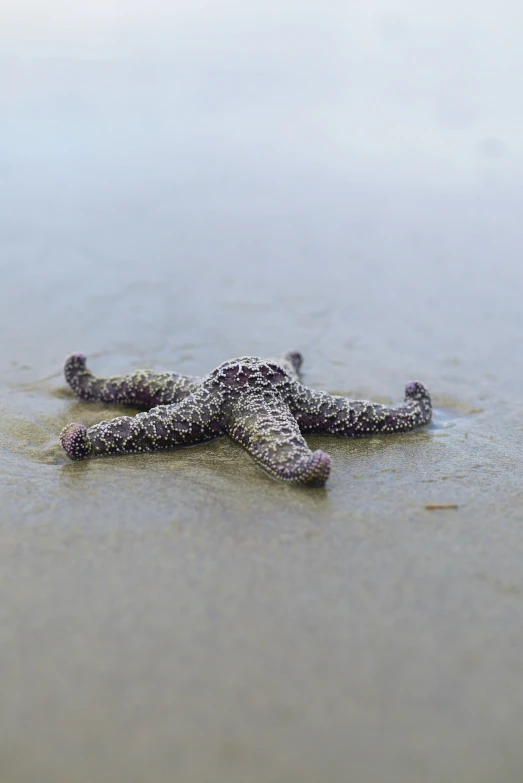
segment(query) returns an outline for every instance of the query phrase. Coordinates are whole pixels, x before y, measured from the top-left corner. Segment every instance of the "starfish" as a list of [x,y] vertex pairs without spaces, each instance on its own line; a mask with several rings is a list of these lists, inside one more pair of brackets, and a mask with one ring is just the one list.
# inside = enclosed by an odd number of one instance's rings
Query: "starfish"
[[330,434],[343,437],[364,437],[379,433],[401,433],[429,423],[432,413],[431,398],[425,386],[417,380],[406,385],[404,403],[397,407],[389,407],[369,401],[357,401],[308,388],[300,381],[301,353],[290,352],[278,360],[243,357],[223,363],[203,378],[141,370],[122,376],[98,379],[87,369],[85,356],[77,352],[65,361],[65,379],[81,400],[134,405],[147,409],[134,416],[121,416],[88,428],[76,423],[66,426],[60,436],[62,446],[71,459],[76,460],[95,456],[149,452],[196,444],[226,435],[243,446],[259,466],[274,478],[299,484],[324,485],[329,475],[332,458],[322,450],[310,451],[302,434]]

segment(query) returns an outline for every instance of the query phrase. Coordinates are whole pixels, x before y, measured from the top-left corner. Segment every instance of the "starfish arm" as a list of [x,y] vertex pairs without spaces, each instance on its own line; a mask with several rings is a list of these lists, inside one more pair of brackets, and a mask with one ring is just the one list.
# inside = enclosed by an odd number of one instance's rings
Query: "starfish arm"
[[157,451],[182,446],[194,445],[225,434],[225,429],[219,403],[206,389],[200,389],[179,403],[167,406],[158,406],[146,412],[140,413],[133,417],[125,416],[102,422],[88,429],[82,425],[74,423],[65,427],[60,436],[61,445],[71,459],[76,460],[99,455],[128,454]]
[[285,481],[302,484],[323,485],[327,480],[330,470],[330,456],[322,451],[312,452],[307,445],[288,406],[279,395],[266,392],[262,394],[253,393],[240,397],[234,404],[229,415],[228,433],[230,437],[245,448],[259,466],[273,477]]
[[295,380],[299,381],[300,377],[300,372],[303,361],[303,357],[301,353],[297,351],[290,351],[283,355],[277,362],[277,363],[281,365],[288,375]]
[[89,401],[135,405],[148,408],[178,402],[193,392],[199,384],[199,379],[167,372],[159,373],[148,370],[140,370],[126,375],[106,378],[95,377],[86,366],[86,357],[82,354],[78,353],[69,356],[65,363],[64,369],[65,379],[74,392],[82,399]]
[[325,392],[317,392],[298,384],[294,384],[295,391],[290,404],[301,431],[305,433],[327,433],[344,437],[363,437],[378,433],[398,433],[407,431],[429,423],[432,415],[432,408],[430,394],[423,384],[417,381],[412,381],[406,385],[404,403],[397,407],[389,407],[369,401],[356,401],[340,396],[332,396]]

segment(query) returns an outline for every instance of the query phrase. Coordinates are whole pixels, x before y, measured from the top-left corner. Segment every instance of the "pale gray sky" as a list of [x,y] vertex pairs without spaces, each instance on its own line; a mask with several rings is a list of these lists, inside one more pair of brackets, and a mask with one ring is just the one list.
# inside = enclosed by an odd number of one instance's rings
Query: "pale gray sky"
[[89,135],[85,155],[112,156],[118,143],[120,150],[183,149],[205,161],[232,154],[254,166],[265,160],[368,180],[402,177],[404,181],[429,181],[442,186],[485,181],[499,185],[519,183],[523,170],[523,100],[521,86],[523,71],[523,6],[518,2],[368,0],[357,2],[261,1],[248,2],[91,0],[83,4],[62,0],[23,0],[0,9],[0,85],[0,142],[6,151],[24,156],[34,113],[42,124],[41,145],[56,143],[61,128],[64,154],[74,154],[76,136]]

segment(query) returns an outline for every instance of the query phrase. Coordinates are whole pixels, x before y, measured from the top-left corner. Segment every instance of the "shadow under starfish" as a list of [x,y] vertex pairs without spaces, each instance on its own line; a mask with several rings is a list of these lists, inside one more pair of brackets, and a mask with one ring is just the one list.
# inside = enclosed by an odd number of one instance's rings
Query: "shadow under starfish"
[[277,360],[244,357],[225,362],[203,378],[141,370],[122,376],[98,379],[87,369],[85,355],[72,354],[65,362],[65,378],[72,389],[82,400],[135,405],[149,409],[132,417],[124,416],[89,427],[74,423],[64,428],[60,436],[62,446],[72,460],[104,455],[143,453],[197,444],[226,434],[246,449],[260,467],[276,479],[300,484],[324,485],[329,475],[332,460],[326,452],[310,450],[302,434],[330,434],[343,437],[364,437],[379,433],[396,433],[408,431],[430,422],[432,411],[430,394],[422,383],[413,380],[406,385],[404,403],[397,407],[389,407],[369,401],[357,401],[308,388],[300,382],[301,353],[291,352]]

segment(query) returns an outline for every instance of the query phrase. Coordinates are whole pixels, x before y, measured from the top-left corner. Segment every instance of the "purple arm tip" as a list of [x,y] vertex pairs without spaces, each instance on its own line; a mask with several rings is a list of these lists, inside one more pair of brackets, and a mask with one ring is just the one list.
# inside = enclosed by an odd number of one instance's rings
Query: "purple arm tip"
[[87,434],[87,428],[83,425],[74,423],[65,427],[62,431],[60,437],[60,441],[63,448],[69,457],[73,460],[79,460],[88,457],[91,451],[91,446]]

